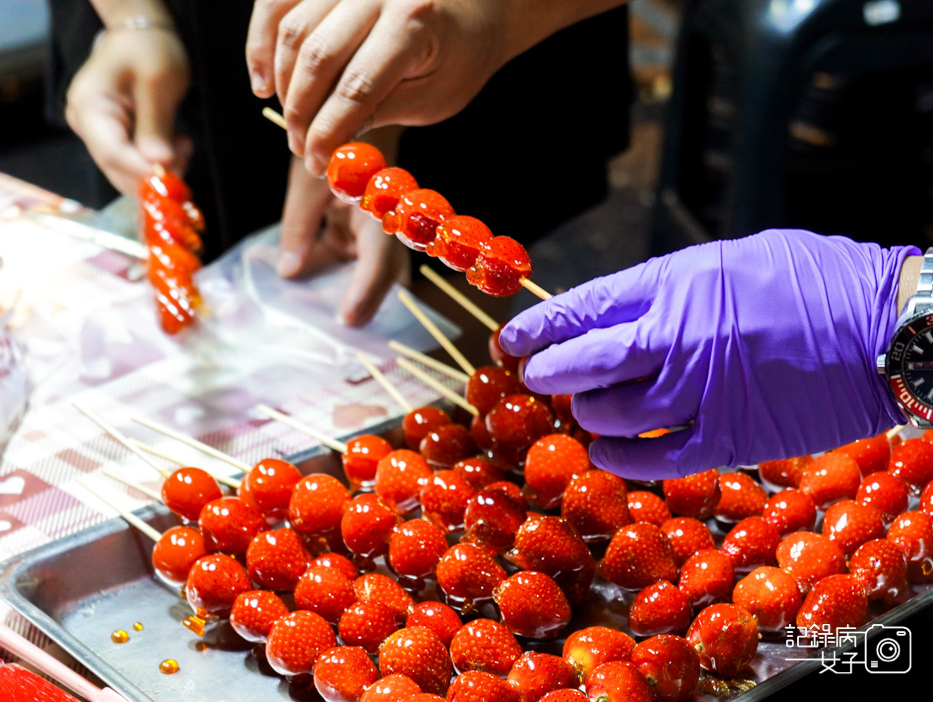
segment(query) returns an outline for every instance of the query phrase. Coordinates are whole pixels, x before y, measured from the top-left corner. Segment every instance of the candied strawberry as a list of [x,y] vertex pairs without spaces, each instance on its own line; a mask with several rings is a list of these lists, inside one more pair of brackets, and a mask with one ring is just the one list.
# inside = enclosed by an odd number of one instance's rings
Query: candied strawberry
[[401,674],[392,674],[379,679],[368,688],[360,698],[360,702],[407,702],[409,697],[421,693],[420,687],[408,676]]
[[503,553],[514,546],[515,536],[527,517],[524,499],[518,494],[514,494],[498,483],[493,483],[482,489],[468,504],[464,514],[465,532],[461,538],[461,543],[468,543],[487,548],[497,553]]
[[251,589],[249,577],[245,569],[235,560],[228,555],[214,554],[199,558],[192,566],[189,572],[185,588],[185,597],[197,615],[203,619],[209,617],[226,617],[238,595]]
[[438,225],[436,238],[427,245],[426,253],[433,257],[439,257],[448,267],[461,272],[466,270],[472,266],[483,247],[493,236],[489,228],[481,221],[473,217],[468,216],[454,215]]
[[400,624],[406,621],[408,615],[414,603],[411,597],[396,581],[389,577],[378,573],[372,573],[361,576],[353,581],[353,588],[359,601],[364,602],[376,601],[386,606],[393,614]]
[[682,478],[663,480],[663,489],[667,506],[673,514],[704,520],[712,516],[721,496],[721,490],[719,482],[719,470],[713,469],[707,471]]
[[488,350],[492,361],[498,366],[500,366],[514,373],[518,371],[519,363],[521,359],[518,357],[512,356],[504,351],[499,343],[499,336],[505,325],[503,324],[490,334],[488,342]]
[[534,515],[524,522],[516,534],[513,547],[505,557],[520,568],[539,571],[551,576],[562,589],[571,603],[580,603],[587,596],[595,571],[595,564],[591,553],[580,535],[566,519],[556,517]]
[[547,406],[531,395],[514,394],[501,399],[486,415],[486,427],[496,447],[506,449],[525,450],[541,437],[545,436],[553,431],[553,417]]
[[174,526],[165,531],[153,549],[151,558],[154,570],[161,580],[173,587],[179,588],[184,586],[191,568],[196,561],[208,553],[201,533],[196,529],[185,526]]
[[273,669],[279,674],[285,676],[294,676],[313,673],[315,664],[321,653],[338,645],[332,629],[323,618],[311,611],[297,611],[286,615],[275,622],[266,643],[266,658]]
[[459,424],[450,424],[429,431],[422,440],[419,447],[420,454],[433,469],[445,469],[452,468],[455,464],[476,454],[478,449],[466,427]]
[[446,697],[448,702],[519,702],[519,692],[505,680],[492,674],[477,670],[472,670],[457,676],[451,684]]
[[834,450],[853,459],[858,464],[861,474],[865,476],[887,469],[891,455],[891,445],[885,433],[874,437],[861,440],[840,447]]
[[775,552],[780,542],[780,535],[775,527],[761,517],[748,517],[741,521],[732,528],[722,542],[720,550],[731,558],[735,572],[748,572],[758,566],[776,564]]
[[432,406],[422,406],[407,413],[403,419],[402,426],[407,447],[412,450],[417,451],[424,437],[430,432],[453,423],[450,417],[443,409]]
[[736,584],[732,597],[734,603],[757,617],[759,630],[766,633],[779,633],[788,625],[793,623],[803,601],[795,578],[778,567],[762,566],[754,570]]
[[208,503],[202,509],[198,520],[200,529],[206,546],[209,551],[235,555],[244,554],[255,536],[269,527],[265,520],[257,509],[239,497],[227,496]]
[[366,602],[357,602],[345,610],[338,623],[338,633],[342,642],[347,645],[360,647],[372,655],[376,655],[380,647],[387,637],[397,630],[398,626],[395,616],[391,610],[382,603],[373,600]]
[[392,451],[391,445],[381,437],[373,435],[363,435],[350,439],[347,443],[347,449],[342,456],[343,469],[349,483],[354,490],[364,487],[372,487],[375,480],[376,471],[379,461]]
[[616,660],[628,660],[636,642],[626,633],[603,626],[592,626],[572,633],[567,638],[563,646],[562,655],[565,661],[573,668],[581,683],[584,683],[592,671],[603,663]]
[[520,280],[530,278],[532,271],[532,264],[527,252],[521,244],[513,239],[503,236],[496,236],[489,240],[483,242],[478,255],[472,265],[466,272],[467,281],[487,294],[498,297],[511,295],[519,291],[523,285]]
[[437,526],[424,519],[413,519],[399,523],[389,537],[388,544],[388,564],[400,576],[411,580],[418,581],[431,574],[448,547],[444,532]]
[[612,661],[601,665],[590,675],[586,683],[585,687],[587,698],[596,702],[651,702],[653,698],[653,692],[646,679],[631,662],[624,661]]
[[688,600],[682,591],[666,580],[661,580],[643,589],[637,593],[630,606],[628,617],[629,628],[637,636],[647,637],[662,634],[680,634],[685,633],[692,619],[692,611]]
[[699,653],[701,667],[722,677],[734,677],[749,664],[757,652],[758,640],[757,618],[742,607],[733,604],[723,603],[709,606],[701,611],[690,626],[685,638]]
[[359,576],[359,571],[348,558],[342,555],[334,553],[326,553],[317,557],[311,561],[310,565],[332,567],[340,572],[351,581]]
[[310,566],[301,577],[296,586],[294,594],[296,607],[301,610],[313,611],[332,624],[337,624],[345,610],[357,600],[352,582],[337,570],[323,566]]
[[487,460],[480,457],[473,457],[459,462],[453,466],[453,470],[459,475],[478,492],[491,483],[505,480],[505,475],[502,471]]
[[341,535],[346,546],[350,551],[366,561],[384,552],[387,548],[389,538],[399,520],[398,515],[389,503],[375,494],[367,493],[355,496],[347,505],[339,522]]
[[253,582],[266,590],[293,590],[299,579],[311,563],[311,557],[298,533],[290,529],[285,528],[263,532],[255,536],[246,552],[247,569]]
[[251,590],[239,594],[235,600],[231,609],[229,620],[232,627],[244,640],[254,643],[264,643],[276,621],[290,612],[279,597],[269,591]]
[[440,470],[435,473],[421,490],[420,497],[422,516],[446,532],[458,531],[464,527],[464,513],[469,503],[476,494],[476,490],[458,473],[452,470]]
[[505,571],[486,549],[469,544],[458,544],[448,549],[436,567],[437,582],[448,602],[460,607],[461,611],[469,611],[478,608],[493,599],[493,591],[506,577]]
[[528,570],[516,573],[500,584],[493,593],[494,599],[499,608],[502,623],[515,633],[526,638],[541,639],[552,639],[569,623],[571,615],[570,605],[565,595],[550,576],[537,571]]
[[768,497],[761,485],[746,473],[737,472],[720,475],[719,481],[721,496],[714,512],[714,516],[721,521],[730,522],[737,522],[748,517],[760,515],[768,501]]
[[844,573],[846,569],[844,554],[838,545],[823,535],[810,532],[796,532],[785,537],[780,543],[775,553],[779,566],[797,580],[803,593],[807,592],[814,584],[823,578],[833,574]]
[[325,474],[311,474],[301,479],[294,487],[288,510],[288,519],[292,528],[304,537],[325,536],[334,532],[340,527],[342,513],[350,498],[350,493],[337,479]]
[[588,699],[585,693],[577,689],[568,689],[564,689],[554,690],[539,698],[539,702],[587,702]]
[[627,488],[622,478],[603,470],[591,469],[570,481],[565,490],[561,502],[561,515],[573,525],[585,542],[601,541],[610,539],[618,529],[631,522],[627,500]]
[[522,653],[522,649],[514,635],[504,624],[490,619],[480,618],[463,625],[453,636],[450,645],[450,653],[455,669],[460,673],[471,671],[483,671],[502,677],[506,676],[514,663]]
[[627,493],[627,504],[632,522],[648,522],[660,527],[664,522],[672,518],[672,514],[663,500],[653,493],[645,491],[635,491]]
[[441,641],[433,631],[424,627],[406,627],[390,635],[379,650],[379,670],[384,675],[400,673],[409,677],[425,692],[442,695],[446,694],[452,673],[452,666],[449,654]]
[[547,510],[559,506],[565,490],[570,482],[590,470],[590,463],[587,449],[572,437],[562,434],[551,434],[538,439],[528,450],[525,463],[525,493],[529,502],[542,509]]
[[173,512],[189,522],[196,522],[204,506],[210,502],[221,498],[223,494],[215,479],[210,475],[201,469],[192,467],[183,467],[172,472],[164,482],[161,488],[162,502]]
[[697,611],[713,603],[729,601],[735,580],[734,571],[731,558],[725,554],[714,549],[707,549],[691,555],[681,568],[678,587],[684,594],[693,609]]
[[375,493],[393,506],[402,515],[417,508],[421,489],[427,484],[432,474],[431,469],[420,455],[407,449],[399,449],[389,453],[378,462],[374,486]]
[[826,577],[817,582],[807,595],[796,617],[796,625],[803,633],[825,631],[827,626],[833,631],[841,627],[857,628],[864,623],[867,611],[868,601],[865,587],[859,579],[847,574],[835,574]]
[[287,461],[271,458],[266,458],[257,463],[245,476],[238,490],[238,495],[248,494],[264,516],[268,519],[279,521],[286,517],[291,496],[295,485],[302,477],[297,467]]
[[550,654],[530,651],[524,653],[516,660],[508,674],[508,681],[518,690],[520,697],[520,702],[535,702],[548,692],[559,689],[578,687],[579,682],[572,668],[563,658]]
[[486,453],[490,452],[494,447],[494,442],[486,426],[485,419],[485,415],[478,414],[473,416],[469,426],[470,434],[478,448],[482,451]]
[[321,697],[327,702],[357,702],[364,690],[380,677],[379,671],[363,648],[352,646],[338,646],[321,652],[314,667],[314,685]]
[[913,582],[927,582],[933,579],[933,531],[933,518],[922,512],[914,511],[908,511],[897,517],[891,525],[886,536],[887,540],[896,544],[903,551],[908,563],[908,578]]
[[504,368],[497,366],[483,366],[476,369],[467,382],[465,390],[465,397],[467,401],[479,410],[480,415],[485,415],[501,400],[507,396],[521,394],[522,387],[517,376]]
[[385,214],[382,221],[384,231],[389,234],[395,234],[399,240],[407,246],[417,251],[425,251],[428,245],[436,239],[438,226],[448,218],[454,216],[455,212],[446,199],[434,190],[426,189],[418,189],[402,194],[393,210]]
[[698,682],[701,670],[699,656],[696,651],[683,637],[666,634],[662,634],[648,639],[636,645],[632,652],[630,661],[644,677],[654,694],[654,699],[660,702],[682,702],[691,696]]
[[933,444],[921,439],[909,439],[892,449],[888,472],[904,480],[919,491],[933,479]]
[[417,693],[405,698],[405,702],[444,702],[447,698],[434,694],[421,692],[423,693]]
[[765,462],[759,464],[759,475],[761,479],[778,487],[798,488],[803,471],[813,460],[811,455]]
[[875,472],[864,479],[860,485],[856,497],[859,503],[873,506],[880,511],[885,522],[890,523],[898,515],[908,508],[910,495],[910,488],[904,480],[887,472]]
[[384,156],[375,146],[362,142],[351,142],[341,146],[334,151],[327,166],[327,178],[330,189],[337,198],[353,205],[362,197],[371,178],[387,166]]
[[678,570],[670,542],[658,526],[645,522],[636,522],[620,529],[613,537],[599,566],[599,572],[602,577],[626,589],[640,589],[662,579],[674,582],[677,578]]
[[425,601],[414,605],[406,620],[406,626],[424,626],[435,632],[445,646],[449,648],[454,634],[462,628],[463,624],[458,614],[451,607],[439,602]]
[[907,562],[903,552],[897,545],[885,539],[881,538],[863,543],[851,557],[849,564],[849,573],[861,582],[865,588],[869,599],[880,599],[888,601],[895,601],[907,591]]
[[930,516],[933,516],[933,488],[929,482],[921,494],[919,504],[918,506],[920,511]]
[[805,530],[812,530],[816,521],[816,507],[811,497],[794,488],[789,488],[779,492],[772,497],[765,506],[761,515],[764,520],[773,525],[781,536],[796,531]]
[[684,517],[676,517],[668,520],[661,525],[661,529],[670,542],[672,547],[676,564],[681,567],[691,555],[702,550],[715,548],[715,542],[711,531],[704,523],[692,518]]
[[814,460],[802,473],[798,487],[803,492],[811,497],[818,508],[824,509],[837,500],[855,498],[862,478],[858,466],[854,460],[841,453],[830,452]]
[[407,192],[418,189],[417,181],[408,171],[396,167],[382,168],[372,175],[367,182],[359,204],[359,208],[381,221],[386,214],[395,208],[400,197]]
[[855,552],[858,547],[869,540],[883,538],[885,533],[881,512],[873,506],[862,504],[853,500],[843,500],[832,505],[824,514],[822,533],[840,546],[844,554],[848,556]]

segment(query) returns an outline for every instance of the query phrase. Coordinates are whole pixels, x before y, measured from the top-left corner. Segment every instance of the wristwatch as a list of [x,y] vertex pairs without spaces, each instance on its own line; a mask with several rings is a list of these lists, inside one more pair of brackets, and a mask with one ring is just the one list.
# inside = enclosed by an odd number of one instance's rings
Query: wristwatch
[[879,356],[877,360],[878,372],[887,378],[896,400],[911,424],[923,429],[933,428],[933,246],[924,253],[917,291],[908,301],[897,322],[896,330],[886,353]]

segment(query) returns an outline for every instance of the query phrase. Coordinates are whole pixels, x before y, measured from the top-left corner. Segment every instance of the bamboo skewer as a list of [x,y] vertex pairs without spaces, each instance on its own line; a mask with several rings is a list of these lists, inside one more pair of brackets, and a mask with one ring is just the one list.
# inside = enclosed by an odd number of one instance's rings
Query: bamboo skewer
[[403,409],[406,413],[411,412],[414,408],[373,362],[362,353],[358,353],[357,357],[360,362],[372,376],[382,387]]
[[406,359],[400,357],[396,359],[398,365],[438,392],[441,395],[455,404],[461,407],[475,416],[479,415],[478,409],[469,403],[462,397],[429,375]]
[[151,460],[124,435],[93,412],[76,403],[72,403],[75,408],[94,422],[108,434],[120,443],[148,465],[165,477],[168,477],[168,473]]
[[129,480],[108,469],[100,471],[106,476],[132,489],[142,493],[148,497],[159,502],[164,502],[160,493],[144,485]]
[[[145,442],[135,439],[129,440],[141,450],[180,466],[185,466],[190,464],[179,458]],[[235,489],[239,488],[242,481],[229,477],[218,472],[201,467],[198,467],[210,475],[220,483]]]
[[898,425],[886,432],[886,436],[889,442],[899,435],[906,427],[908,425]]
[[223,461],[247,474],[251,470],[251,466],[220,451],[206,444],[163,425],[141,417],[132,417],[133,421],[164,435],[197,449],[203,453]]
[[275,124],[283,129],[287,129],[287,125],[283,116],[270,107],[264,107],[262,111],[262,115]]
[[468,376],[475,374],[475,369],[463,355],[454,345],[424,313],[417,305],[409,294],[404,291],[398,291],[398,298],[406,307],[435,339],[451,356]]
[[520,281],[522,286],[529,291],[541,299],[546,301],[552,297],[552,294],[551,294],[539,286],[528,278],[521,278]]
[[290,416],[273,409],[263,404],[259,404],[256,409],[270,418],[293,428],[310,436],[318,441],[323,445],[341,454],[346,453],[348,446],[344,443],[339,441],[297,420]]
[[419,267],[419,271],[429,280],[444,292],[491,331],[495,332],[499,327],[498,323],[490,316],[429,266],[424,264]]
[[454,368],[444,363],[424,354],[419,352],[412,348],[395,340],[390,340],[388,343],[389,348],[407,357],[446,375],[451,378],[465,384],[469,381],[469,376]]
[[158,542],[162,536],[160,532],[148,524],[132,513],[118,506],[110,500],[104,497],[101,493],[90,486],[85,480],[79,479],[77,482],[86,490],[116,511],[118,512],[119,516],[130,524],[138,529],[155,542]]

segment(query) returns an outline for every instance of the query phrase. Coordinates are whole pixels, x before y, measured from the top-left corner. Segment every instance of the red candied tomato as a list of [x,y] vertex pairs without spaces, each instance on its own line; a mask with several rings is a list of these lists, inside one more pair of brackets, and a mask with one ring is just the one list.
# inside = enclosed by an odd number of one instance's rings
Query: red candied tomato
[[220,554],[206,555],[197,560],[190,569],[185,588],[185,596],[197,616],[203,619],[210,617],[227,617],[237,597],[242,593],[251,589],[250,580],[246,570],[232,557]]
[[148,201],[168,199],[177,202],[191,201],[192,195],[190,188],[176,175],[168,171],[163,171],[159,173],[153,172],[139,180],[139,198],[143,201]]
[[173,471],[163,484],[161,490],[162,501],[173,512],[183,519],[192,522],[197,522],[201,511],[206,504],[222,497],[221,489],[214,478],[201,469],[193,467],[184,467]]
[[470,216],[456,215],[438,224],[435,238],[427,244],[426,253],[431,256],[439,258],[449,267],[457,271],[465,271],[473,265],[485,244],[493,238],[491,230],[480,220]]
[[334,151],[327,168],[327,178],[330,189],[337,198],[353,205],[363,196],[368,182],[378,172],[386,168],[385,158],[377,148],[369,144],[361,142],[354,142],[343,145]]
[[226,496],[208,503],[202,508],[198,521],[209,551],[236,555],[244,554],[255,536],[267,528],[266,522],[259,511],[249,503],[238,497]]
[[530,278],[532,271],[531,260],[525,248],[518,242],[508,237],[498,236],[486,243],[473,264],[466,272],[468,282],[490,295],[499,297],[512,295],[522,288],[522,279]]
[[414,177],[406,170],[395,167],[381,169],[369,179],[359,203],[359,207],[381,221],[384,216],[395,208],[401,196],[408,192],[418,189],[418,184]]
[[266,458],[257,463],[244,478],[238,490],[238,495],[242,498],[252,501],[267,520],[280,521],[286,517],[289,503],[294,487],[302,477],[300,471],[292,463],[274,458]]
[[393,234],[408,247],[418,251],[425,251],[428,244],[436,238],[438,225],[455,215],[453,208],[444,197],[435,191],[427,189],[419,189],[404,194],[393,211],[386,214],[383,219],[383,229],[388,234]]
[[192,565],[199,559],[207,554],[203,538],[199,531],[193,528],[184,526],[177,526],[166,530],[153,548],[152,557],[152,564],[158,577],[172,587],[181,587],[185,584]]
[[501,325],[489,336],[488,348],[491,359],[495,364],[504,368],[512,372],[517,372],[521,358],[510,355],[503,350],[499,342],[499,337],[505,325]]
[[425,406],[414,409],[405,416],[402,423],[406,444],[410,450],[417,450],[425,436],[431,432],[453,423],[450,417],[444,410],[431,406]]
[[348,481],[354,489],[361,487],[372,487],[375,481],[376,469],[380,460],[392,451],[392,446],[383,438],[373,435],[363,435],[350,439],[347,443],[347,449],[342,458],[343,468]]

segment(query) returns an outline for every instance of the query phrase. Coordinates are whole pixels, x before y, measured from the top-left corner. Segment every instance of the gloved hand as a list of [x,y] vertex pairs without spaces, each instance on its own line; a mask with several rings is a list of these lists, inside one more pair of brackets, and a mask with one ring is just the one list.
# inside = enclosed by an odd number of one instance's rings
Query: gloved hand
[[[535,392],[555,394],[573,393],[572,410],[581,427],[603,436],[591,445],[591,459],[598,466],[635,480],[677,477],[719,466],[746,464],[813,453],[879,433],[904,419],[875,367],[876,357],[884,352],[895,327],[899,272],[906,257],[920,253],[913,247],[885,248],[797,230],[770,230],[744,239],[715,242],[689,248],[582,285],[518,315],[501,333],[500,344],[510,355],[532,355],[523,371],[526,385]],[[688,424],[687,428],[652,439],[630,439],[647,430]]]

